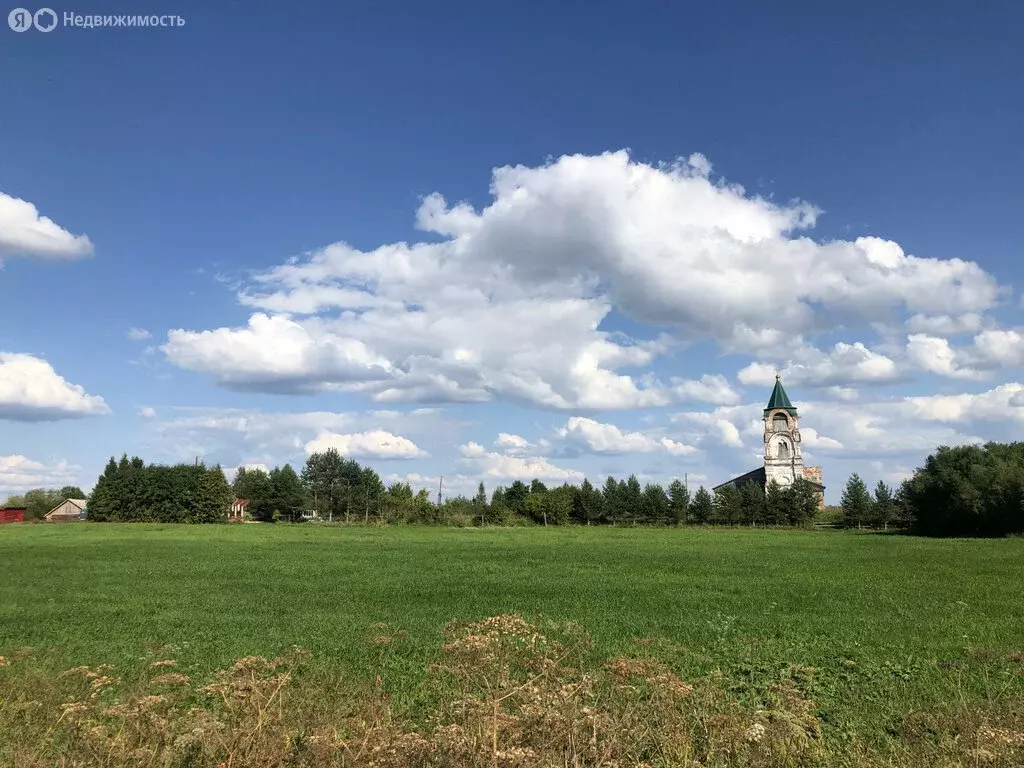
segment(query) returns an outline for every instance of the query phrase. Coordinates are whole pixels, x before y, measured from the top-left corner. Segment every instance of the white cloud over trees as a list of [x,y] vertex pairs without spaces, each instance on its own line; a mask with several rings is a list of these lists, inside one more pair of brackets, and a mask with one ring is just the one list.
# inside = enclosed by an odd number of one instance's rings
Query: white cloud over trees
[[[709,162],[699,154],[670,165],[646,165],[621,152],[565,156],[539,167],[507,166],[493,171],[490,204],[478,209],[467,203],[449,204],[439,193],[426,196],[415,216],[419,227],[442,241],[398,242],[363,251],[339,242],[256,275],[239,291],[238,302],[256,310],[246,326],[171,331],[163,350],[175,365],[209,374],[225,386],[276,392],[315,392],[330,389],[362,393],[379,402],[477,402],[501,400],[560,410],[636,409],[692,401],[728,406],[742,399],[723,376],[703,371],[686,358],[686,346],[700,341],[755,358],[739,381],[762,382],[769,365],[784,369],[793,381],[815,386],[894,382],[923,368],[912,352],[876,349],[863,338],[849,338],[822,352],[813,345],[814,335],[837,326],[863,335],[899,316],[921,331],[980,329],[1007,291],[973,261],[910,256],[895,242],[873,237],[819,243],[808,237],[821,211],[802,201],[779,204],[712,177]],[[614,313],[648,328],[635,338],[603,329]],[[655,367],[672,358],[677,374],[657,375]],[[1006,360],[990,350],[989,360]]]

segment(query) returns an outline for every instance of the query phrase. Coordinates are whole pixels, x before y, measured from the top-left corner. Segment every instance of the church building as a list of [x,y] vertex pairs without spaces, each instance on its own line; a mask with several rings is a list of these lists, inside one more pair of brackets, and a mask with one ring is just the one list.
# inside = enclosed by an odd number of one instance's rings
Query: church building
[[716,486],[713,491],[729,485],[739,488],[747,483],[756,482],[764,489],[773,479],[781,489],[791,486],[798,477],[810,482],[817,492],[820,504],[824,505],[824,489],[821,466],[804,466],[802,457],[798,415],[782,385],[780,378],[777,374],[775,385],[763,414],[764,428],[764,466]]

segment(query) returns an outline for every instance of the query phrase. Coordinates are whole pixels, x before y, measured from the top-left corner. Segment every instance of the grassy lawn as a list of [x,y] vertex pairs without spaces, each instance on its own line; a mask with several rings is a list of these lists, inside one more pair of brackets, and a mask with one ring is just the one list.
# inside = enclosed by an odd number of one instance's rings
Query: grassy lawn
[[199,674],[246,655],[274,655],[295,644],[311,650],[315,661],[373,675],[380,652],[366,641],[375,622],[389,622],[409,632],[390,659],[385,684],[400,698],[410,696],[441,641],[441,629],[452,619],[476,619],[509,612],[577,621],[593,637],[595,654],[638,654],[638,636],[671,642],[655,646],[685,678],[721,670],[739,693],[753,696],[791,664],[815,668],[812,690],[826,728],[870,738],[897,714],[952,699],[1021,692],[1021,672],[1007,658],[1024,647],[1024,540],[927,540],[908,537],[831,532],[617,529],[593,528],[487,530],[289,526],[199,526],[73,524],[0,527],[0,654],[24,645],[54,653],[62,664],[144,665],[156,655],[172,655],[183,669]]

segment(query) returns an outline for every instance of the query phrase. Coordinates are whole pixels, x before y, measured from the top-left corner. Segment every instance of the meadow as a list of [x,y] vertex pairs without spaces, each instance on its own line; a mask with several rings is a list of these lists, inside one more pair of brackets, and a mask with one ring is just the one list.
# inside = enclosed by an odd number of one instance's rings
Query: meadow
[[243,657],[276,657],[295,645],[307,650],[312,669],[341,671],[354,680],[377,681],[394,711],[415,718],[424,706],[423,682],[441,650],[445,628],[452,620],[473,621],[506,614],[576,623],[592,640],[586,653],[593,659],[655,657],[682,680],[715,679],[736,701],[756,708],[780,678],[797,680],[828,743],[878,749],[906,740],[906,719],[916,713],[978,706],[1018,711],[1024,691],[1024,540],[936,540],[897,535],[781,530],[606,528],[463,529],[302,525],[181,526],[133,524],[10,525],[0,531],[0,655],[15,660],[26,646],[54,669],[106,663],[125,675],[140,674],[156,659],[173,659],[180,673],[200,678]]

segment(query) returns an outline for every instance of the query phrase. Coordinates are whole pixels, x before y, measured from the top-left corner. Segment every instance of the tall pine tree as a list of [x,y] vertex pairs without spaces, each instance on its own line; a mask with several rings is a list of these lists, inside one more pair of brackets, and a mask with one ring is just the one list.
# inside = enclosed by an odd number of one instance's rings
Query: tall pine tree
[[690,495],[687,487],[677,477],[669,485],[668,493],[672,518],[676,525],[683,525],[687,524],[690,504]]
[[708,523],[712,518],[714,510],[714,503],[711,493],[701,485],[695,495],[690,510],[696,523],[704,524]]
[[843,492],[841,499],[841,504],[843,511],[842,523],[846,528],[859,527],[868,522],[872,500],[869,492],[864,482],[857,473],[853,473],[850,477]]
[[872,524],[887,530],[889,525],[895,519],[895,502],[892,490],[884,481],[879,480],[875,488],[871,512],[871,516]]

